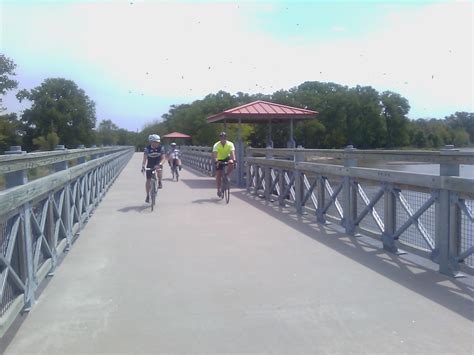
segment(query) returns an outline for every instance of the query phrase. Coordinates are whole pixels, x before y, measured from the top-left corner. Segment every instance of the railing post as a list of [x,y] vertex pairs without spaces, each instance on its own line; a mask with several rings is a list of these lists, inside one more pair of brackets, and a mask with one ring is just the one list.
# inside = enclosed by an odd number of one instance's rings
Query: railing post
[[[56,172],[68,169],[68,161],[66,160],[64,161],[63,161],[56,163],[53,165]],[[66,151],[66,149],[64,145],[58,145],[55,147],[55,151]]]
[[[21,171],[17,171],[5,174],[5,186],[7,189],[16,186],[26,184],[28,181],[27,170],[19,170]],[[21,150],[21,146],[10,146],[10,150],[5,152],[6,155],[15,155],[26,154],[26,152]]]
[[393,185],[387,183],[384,187],[384,230],[382,234],[382,238],[383,246],[384,250],[394,253],[398,253],[398,249],[395,243],[394,237],[393,237],[396,230],[396,217],[397,213],[396,206],[396,200],[395,196],[393,192]]
[[[99,155],[96,153],[91,155],[91,160],[97,159]],[[96,145],[95,144],[90,147],[92,148],[96,148]]]
[[299,145],[297,150],[294,154],[295,172],[295,206],[297,214],[302,214],[302,204],[304,189],[303,179],[303,175],[300,170],[296,168],[296,163],[305,161],[304,160],[303,146]]
[[[246,180],[247,192],[250,192],[252,180],[251,173],[251,163],[247,162],[246,170]],[[253,153],[251,149],[247,149],[247,153],[246,151],[247,157],[253,157]]]
[[[72,226],[71,205],[71,192],[70,183],[68,182],[64,189],[64,197],[63,206],[64,204],[62,215],[63,223],[66,229],[66,250],[69,250],[72,243]],[[68,161],[66,160],[53,164],[54,168],[56,172],[62,171],[68,169]],[[64,145],[57,145],[55,149],[57,151],[65,151],[66,149]]]
[[[79,157],[77,160],[78,165],[79,164],[81,164],[85,163],[86,159],[84,155],[83,157]],[[77,149],[83,149],[86,147],[82,144],[78,145]]]
[[[459,253],[461,237],[461,213],[460,209],[456,203],[457,195],[451,191],[445,189],[439,190],[439,196],[436,205],[436,223],[435,246],[431,258],[439,263],[439,271],[444,274],[455,277],[460,276],[459,272],[460,268],[457,259]],[[440,176],[459,176],[459,163],[442,163],[440,166]],[[451,144],[440,151],[440,155],[445,156],[456,156],[459,150],[454,148]]]
[[[25,282],[26,287],[24,296],[25,306],[24,310],[29,312],[35,300],[35,291],[37,287],[37,283],[34,270],[33,245],[31,226],[31,207],[29,203],[26,203],[22,208],[20,215],[21,217],[21,235],[22,237],[19,242],[20,252],[21,256],[19,258],[18,263],[20,266],[20,271],[22,278]],[[21,170],[5,174],[5,188],[10,188],[26,184],[28,181],[27,170]],[[26,154],[26,152],[21,150],[21,146],[11,146],[9,151],[4,152],[7,155],[19,155]]]
[[[353,235],[355,228],[354,221],[357,215],[357,193],[354,189],[351,184],[351,178],[348,176],[343,176],[343,190],[342,192],[344,197],[343,210],[343,218],[342,223],[345,228],[345,232],[350,235]],[[347,157],[344,162],[344,167],[349,168],[357,166],[357,160],[352,158]],[[356,150],[352,145],[349,145],[343,150],[348,153]]]
[[37,281],[34,268],[33,245],[33,239],[31,227],[31,207],[29,203],[25,203],[20,214],[22,219],[22,238],[20,244],[21,253],[24,257],[23,262],[20,260],[22,275],[24,278],[26,287],[24,296],[25,304],[24,311],[29,312],[35,301],[35,292],[37,288]]
[[[264,169],[264,183],[265,181],[264,196],[266,201],[270,201],[272,193],[271,188],[272,183],[271,172],[271,167],[265,164]],[[268,160],[273,159],[273,155],[270,149],[272,148],[268,147],[267,146],[266,158],[264,159]]]
[[317,189],[317,202],[318,204],[316,212],[317,222],[320,223],[326,223],[326,220],[324,215],[323,210],[325,206],[325,185],[326,181],[324,177],[322,176],[318,176],[320,177],[316,177],[319,179],[319,183]]
[[280,168],[279,171],[279,180],[278,182],[280,194],[279,199],[279,205],[283,207],[286,205],[285,202],[286,197],[284,194],[285,186],[284,169]]

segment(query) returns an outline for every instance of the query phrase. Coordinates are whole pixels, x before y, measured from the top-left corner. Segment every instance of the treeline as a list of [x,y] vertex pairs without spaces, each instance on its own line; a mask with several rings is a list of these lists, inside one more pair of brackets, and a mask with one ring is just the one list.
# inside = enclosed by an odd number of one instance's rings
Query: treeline
[[[388,91],[380,93],[372,87],[357,86],[352,88],[333,83],[305,82],[297,87],[287,90],[277,91],[271,95],[238,93],[235,95],[222,91],[207,96],[190,104],[172,105],[169,112],[162,116],[163,120],[147,125],[143,131],[142,139],[146,139],[146,134],[153,132],[163,133],[177,131],[192,135],[192,145],[209,145],[216,141],[218,133],[223,129],[223,124],[208,124],[206,118],[212,114],[257,100],[263,100],[318,111],[317,119],[301,122],[296,125],[294,133],[296,142],[307,148],[341,148],[351,144],[360,149],[417,147],[418,148],[438,148],[448,144],[464,146],[474,143],[474,113],[457,112],[443,119],[420,119],[413,121],[406,118],[410,108],[408,101],[399,94]],[[242,138],[253,147],[261,147],[265,145],[268,125],[243,125]],[[289,137],[289,124],[272,124],[272,136],[275,147],[285,147]],[[235,138],[237,126],[229,123],[228,128],[231,138]]]
[[0,53],[0,152],[7,150],[13,145],[21,145],[25,151],[46,150],[53,150],[58,144],[62,144],[69,148],[76,148],[80,145],[87,147],[95,145],[137,145],[138,133],[132,132],[119,128],[110,120],[103,120],[97,125],[95,103],[73,81],[60,78],[49,78],[44,80],[41,85],[30,90],[20,90],[16,96],[19,101],[27,100],[31,102],[31,107],[25,110],[19,118],[16,113],[2,114],[5,110],[3,106],[2,97],[6,92],[17,88],[18,84],[14,79],[16,65],[12,60]]
[[[263,100],[318,111],[317,119],[297,123],[294,132],[296,142],[307,148],[341,148],[351,144],[360,149],[417,147],[415,148],[438,148],[448,144],[464,146],[474,143],[474,113],[458,112],[442,119],[437,118],[410,120],[406,117],[410,109],[408,101],[399,94],[388,91],[380,93],[372,87],[348,87],[333,83],[306,82],[289,90],[281,90],[269,95],[258,94],[252,95],[240,92],[235,95],[222,91],[207,96],[190,104],[172,105],[161,121],[149,123],[138,133],[119,128],[112,120],[103,120],[97,124],[95,104],[73,81],[60,78],[45,79],[41,85],[31,90],[22,90],[16,95],[19,101],[28,100],[32,103],[31,108],[25,110],[19,118],[16,114],[2,114],[3,109],[1,98],[8,91],[17,88],[17,82],[13,79],[15,66],[12,60],[0,54],[0,153],[13,145],[20,145],[27,151],[54,149],[57,144],[63,144],[69,148],[75,148],[79,145],[133,145],[140,149],[146,144],[148,135],[152,133],[164,134],[174,131],[190,134],[193,138],[184,143],[209,146],[217,140],[218,132],[224,129],[222,124],[208,124],[206,119],[211,115],[257,100]],[[242,136],[248,145],[259,147],[266,145],[267,125],[242,125]],[[285,147],[289,137],[289,128],[287,124],[272,124],[272,136],[275,147]],[[229,124],[227,130],[231,139],[236,139],[237,125]]]

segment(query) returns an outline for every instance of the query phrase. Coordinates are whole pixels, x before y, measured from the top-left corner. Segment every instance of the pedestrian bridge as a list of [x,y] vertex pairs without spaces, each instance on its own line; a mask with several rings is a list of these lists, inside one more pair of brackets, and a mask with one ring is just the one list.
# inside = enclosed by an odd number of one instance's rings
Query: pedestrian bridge
[[[52,152],[49,158],[56,173],[25,184],[24,167],[43,167],[45,157],[7,157],[1,162],[8,189],[0,192],[0,212],[2,216],[0,275],[2,336],[0,350],[6,354],[167,353],[380,353],[472,354],[473,350],[473,279],[470,273],[472,253],[472,200],[466,199],[472,185],[468,179],[457,178],[459,185],[448,179],[428,181],[390,181],[393,177],[379,171],[386,184],[422,185],[424,201],[415,203],[389,186],[380,193],[365,186],[365,207],[358,207],[359,187],[347,179],[337,182],[319,177],[337,175],[339,167],[328,167],[324,175],[307,165],[300,167],[294,162],[256,157],[247,156],[246,187],[233,187],[229,205],[216,197],[214,178],[202,173],[212,168],[204,150],[184,156],[186,165],[179,182],[172,181],[169,169],[165,167],[163,189],[159,191],[156,210],[152,212],[144,200],[144,177],[140,174],[141,154],[126,149],[104,148],[87,158],[80,150],[71,152],[78,161],[76,166],[64,165],[64,152]],[[440,215],[425,216],[445,202],[453,212],[447,230],[459,230],[458,248],[445,251],[438,231]],[[400,230],[407,222],[387,215],[387,211],[396,212],[405,203],[409,208],[403,210],[411,224]],[[417,247],[407,234],[412,227],[427,244]],[[380,238],[373,237],[380,223],[386,233]],[[362,173],[356,170],[345,171],[347,177]],[[448,201],[442,201],[444,190],[450,190]],[[370,218],[374,223],[364,225],[365,218]]]

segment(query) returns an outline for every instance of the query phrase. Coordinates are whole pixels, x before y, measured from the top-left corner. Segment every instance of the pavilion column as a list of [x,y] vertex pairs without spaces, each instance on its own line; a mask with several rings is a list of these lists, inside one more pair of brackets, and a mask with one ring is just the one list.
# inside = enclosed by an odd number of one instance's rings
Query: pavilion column
[[233,174],[234,178],[234,182],[240,187],[244,187],[244,143],[241,136],[241,118],[239,118],[238,125],[238,135],[236,145],[235,144],[237,164],[236,169],[236,174]]
[[294,139],[293,119],[290,119],[290,137],[288,142],[287,143],[287,148],[296,148],[296,143]]
[[268,122],[268,133],[267,142],[266,146],[272,148],[273,148],[272,133],[272,123],[270,119]]

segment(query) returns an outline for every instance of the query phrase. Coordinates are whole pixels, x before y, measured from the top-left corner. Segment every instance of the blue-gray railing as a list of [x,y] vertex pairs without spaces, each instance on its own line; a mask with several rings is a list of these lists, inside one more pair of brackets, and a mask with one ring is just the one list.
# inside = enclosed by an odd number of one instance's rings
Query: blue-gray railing
[[[60,146],[56,151],[24,154],[20,149],[14,148],[6,155],[0,157],[0,170],[5,188],[0,193],[0,338],[4,334],[19,313],[30,308],[35,300],[35,292],[46,277],[53,274],[59,258],[70,248],[81,230],[106,192],[133,154],[134,147],[111,147],[67,150]],[[46,175],[30,182],[31,169],[35,170],[35,175]]]
[[[381,241],[384,249],[398,254],[401,248],[430,258],[439,264],[440,272],[453,276],[459,275],[460,268],[466,265],[465,271],[471,272],[474,265],[474,179],[458,177],[460,164],[474,165],[474,154],[450,149],[439,151],[360,151],[350,148],[343,150],[271,149],[247,149],[247,189],[252,193],[257,194],[270,201],[274,201],[283,206],[293,206],[299,214],[312,214],[319,223],[333,222],[342,226],[347,234],[354,236],[360,234],[374,237]],[[440,176],[434,175],[356,167],[359,160],[418,162],[440,165]],[[314,163],[330,157],[333,161],[339,161],[342,165]]]
[[[470,273],[474,267],[474,178],[459,178],[460,165],[474,165],[474,153],[458,151],[449,147],[440,151],[360,151],[349,147],[343,150],[291,149],[247,149],[245,161],[246,165],[244,176],[248,191],[284,206],[293,206],[299,214],[312,214],[318,222],[341,224],[346,233],[354,236],[361,234],[376,238],[382,242],[383,248],[395,253],[400,253],[400,248],[428,257],[439,264],[440,272],[453,276],[459,275],[460,269],[465,265]],[[361,168],[357,166],[358,161],[394,162],[439,164],[440,176],[426,174],[398,172],[391,170]],[[183,163],[208,175],[213,175],[214,171],[210,147],[184,147],[183,152]],[[327,159],[333,164],[317,163]]]

